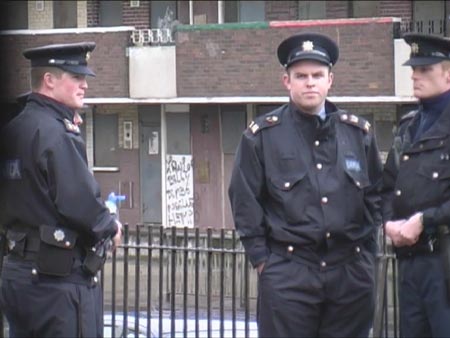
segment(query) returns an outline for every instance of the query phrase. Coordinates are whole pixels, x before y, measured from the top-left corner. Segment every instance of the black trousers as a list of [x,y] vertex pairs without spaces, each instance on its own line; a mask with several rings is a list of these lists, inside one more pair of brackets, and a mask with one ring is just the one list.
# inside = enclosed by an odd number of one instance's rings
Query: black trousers
[[374,310],[374,277],[375,257],[370,253],[364,250],[353,259],[345,264],[324,269],[297,261],[272,253],[267,261],[259,279],[258,320],[259,336],[265,337],[367,337],[372,326]]
[[442,262],[439,254],[428,254],[399,259],[399,280],[400,322],[401,337],[413,338],[416,337],[432,337],[437,338],[450,337],[450,302],[448,301]]
[[63,283],[55,281],[39,281],[8,279],[2,278],[0,301],[1,308],[9,323],[10,337],[103,337],[102,301],[101,286],[91,286],[73,283]]

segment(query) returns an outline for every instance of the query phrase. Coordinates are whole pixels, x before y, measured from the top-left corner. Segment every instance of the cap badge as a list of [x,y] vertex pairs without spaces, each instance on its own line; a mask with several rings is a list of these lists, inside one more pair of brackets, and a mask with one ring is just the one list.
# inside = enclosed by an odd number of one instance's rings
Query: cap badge
[[90,59],[91,53],[89,52],[87,52],[85,56],[85,60],[88,61]]
[[411,46],[411,53],[414,54],[418,54],[419,52],[419,45],[416,43],[412,43]]
[[302,47],[303,51],[312,51],[314,48],[313,42],[308,40],[303,42]]
[[65,237],[65,232],[60,229],[56,229],[58,230],[55,230],[53,235],[55,240],[58,242],[59,242],[63,241]]

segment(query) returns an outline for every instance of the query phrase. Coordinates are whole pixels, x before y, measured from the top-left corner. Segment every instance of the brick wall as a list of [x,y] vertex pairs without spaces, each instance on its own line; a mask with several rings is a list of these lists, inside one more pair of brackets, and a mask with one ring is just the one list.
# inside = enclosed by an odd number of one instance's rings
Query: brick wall
[[123,1],[123,25],[128,26],[133,26],[137,29],[148,29],[150,26],[150,1],[140,1],[140,7],[130,7],[130,1]]
[[298,1],[265,1],[266,21],[271,21],[275,20],[279,21],[288,20],[298,20]]
[[87,0],[87,26],[90,27],[97,27],[99,24],[99,9],[100,3],[99,5],[99,0]]
[[341,18],[345,18],[349,17],[349,2],[347,1],[331,0],[333,1],[327,1],[326,6],[326,18],[329,19]]
[[379,15],[387,17],[391,16],[396,17],[400,17],[404,21],[409,21],[412,19],[413,9],[412,11],[413,6],[412,1],[399,0],[393,1],[380,1],[379,11]]
[[28,29],[48,29],[53,28],[53,1],[44,1],[44,6],[43,10],[37,10],[35,1],[28,1]]
[[23,49],[49,44],[88,41],[95,41],[97,46],[89,62],[91,66],[96,73],[97,77],[88,79],[89,88],[87,93],[88,97],[129,97],[128,78],[128,60],[125,54],[126,48],[128,44],[130,31],[120,32],[100,33],[70,34],[16,35],[0,35],[0,52],[5,63],[2,73],[2,81],[0,81],[0,92],[3,97],[9,97],[18,95],[29,90],[29,61],[22,56]]
[[179,30],[176,36],[177,90],[178,96],[263,96],[267,95],[284,96],[286,92],[281,82],[283,70],[279,64],[276,55],[278,44],[285,38],[297,32],[313,30],[327,35],[336,40],[340,46],[341,57],[334,69],[335,79],[330,95],[353,96],[394,95],[393,24],[368,22],[364,24],[341,24],[310,27],[260,28],[249,25],[240,25],[241,29],[207,30]]

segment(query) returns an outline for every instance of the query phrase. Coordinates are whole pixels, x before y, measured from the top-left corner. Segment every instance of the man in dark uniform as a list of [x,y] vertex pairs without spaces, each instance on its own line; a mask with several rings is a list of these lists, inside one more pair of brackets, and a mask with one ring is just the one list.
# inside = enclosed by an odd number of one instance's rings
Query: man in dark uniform
[[278,59],[286,71],[282,79],[290,95],[290,103],[254,120],[243,134],[237,151],[229,191],[235,225],[251,263],[259,272],[258,322],[260,335],[264,337],[367,337],[371,328],[374,306],[374,267],[377,225],[381,225],[379,186],[381,182],[382,166],[373,134],[368,121],[339,109],[325,98],[334,78],[331,69],[338,59],[338,46],[324,34],[304,33],[289,37],[278,46]]
[[401,337],[450,337],[450,253],[448,229],[450,222],[450,40],[440,37],[417,34],[406,34],[403,39],[411,46],[410,59],[403,65],[412,66],[413,93],[419,100],[419,108],[403,117],[400,122],[393,146],[388,156],[383,177],[383,217],[386,222],[385,227],[386,234],[391,238],[396,251],[399,264],[399,284]]
[[116,246],[121,242],[121,223],[110,214],[101,198],[98,185],[88,167],[85,146],[79,130],[76,110],[82,108],[84,95],[87,88],[86,76],[94,76],[93,72],[87,65],[87,61],[95,46],[93,42],[83,43],[52,45],[30,49],[24,52],[24,56],[31,61],[31,80],[32,92],[27,96],[25,108],[0,131],[0,147],[1,178],[0,187],[0,223],[6,232],[8,251],[4,261],[1,281],[0,306],[8,321],[11,337],[89,337],[102,336],[102,296],[95,272],[88,263],[87,252],[100,243],[111,238]]

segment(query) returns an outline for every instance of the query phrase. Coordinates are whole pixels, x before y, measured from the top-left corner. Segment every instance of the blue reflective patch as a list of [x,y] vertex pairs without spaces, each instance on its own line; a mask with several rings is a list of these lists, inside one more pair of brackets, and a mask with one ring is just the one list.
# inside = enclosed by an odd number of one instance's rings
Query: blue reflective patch
[[346,157],[345,160],[346,168],[349,170],[359,172],[361,171],[361,167],[360,163],[357,159],[353,158]]
[[22,178],[21,171],[21,163],[20,159],[15,159],[13,160],[7,160],[2,162],[1,165],[2,176],[10,180],[18,180]]

